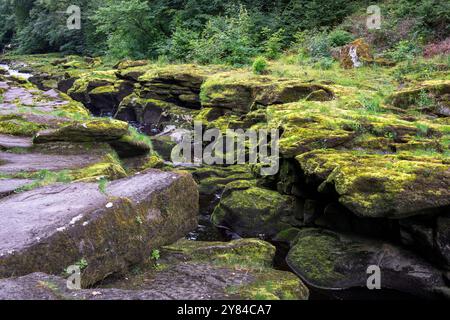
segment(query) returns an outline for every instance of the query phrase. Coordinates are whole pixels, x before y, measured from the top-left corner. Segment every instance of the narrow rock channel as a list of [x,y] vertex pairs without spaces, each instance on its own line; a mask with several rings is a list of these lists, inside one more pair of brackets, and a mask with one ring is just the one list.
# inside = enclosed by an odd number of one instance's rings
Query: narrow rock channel
[[[180,65],[158,66],[145,62],[125,61],[110,69],[91,59],[77,57],[45,61],[46,69],[38,62],[7,61],[10,65],[1,77],[0,131],[0,187],[13,181],[21,187],[0,193],[5,195],[0,204],[2,224],[12,226],[3,230],[4,248],[0,248],[0,276],[22,275],[16,279],[0,280],[0,295],[22,294],[32,297],[49,294],[47,290],[25,293],[36,282],[48,282],[65,298],[112,298],[175,299],[234,298],[329,299],[378,298],[402,299],[415,297],[434,298],[448,297],[450,178],[449,162],[439,156],[429,159],[407,151],[420,145],[420,126],[395,113],[383,113],[364,121],[365,131],[353,124],[359,113],[338,102],[357,96],[358,90],[329,83],[241,74],[238,78],[233,72],[214,67]],[[257,165],[174,166],[169,156],[179,136],[192,129],[195,121],[201,121],[204,129],[275,127],[281,131],[279,172],[273,176],[260,176]],[[64,290],[61,273],[71,262],[87,261],[83,274],[85,290],[75,293]],[[383,291],[367,289],[368,269],[371,265],[382,269]],[[437,84],[425,82],[422,87],[438,96],[449,90],[449,81]],[[31,213],[29,207],[47,208],[30,217],[30,226],[10,224]],[[429,139],[440,140],[446,127],[436,124],[426,133]],[[16,66],[34,71],[23,80]],[[401,94],[410,94],[400,91],[393,94],[392,101],[399,105]],[[22,229],[20,235],[13,235],[15,229]]]

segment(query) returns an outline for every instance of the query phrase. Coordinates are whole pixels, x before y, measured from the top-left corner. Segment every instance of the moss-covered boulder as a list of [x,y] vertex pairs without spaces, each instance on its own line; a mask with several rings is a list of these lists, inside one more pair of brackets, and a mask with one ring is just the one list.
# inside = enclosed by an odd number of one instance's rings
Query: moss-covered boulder
[[293,80],[280,79],[263,76],[257,76],[244,73],[239,74],[230,72],[215,75],[208,78],[202,86],[201,95],[203,107],[207,107],[222,108],[232,110],[237,113],[246,114],[258,106],[266,106],[274,104],[280,104],[299,101],[300,99],[317,100],[331,100],[335,97],[331,89],[321,84],[307,83],[301,81]]
[[365,63],[369,63],[373,61],[373,57],[371,51],[371,49],[367,43],[362,39],[357,39],[351,43],[341,48],[339,55],[340,64],[344,68],[352,68],[361,67]]
[[340,202],[357,215],[364,217],[377,217],[400,218],[421,214],[438,213],[450,205],[450,172],[448,163],[444,160],[431,161],[418,157],[398,157],[390,155],[383,155],[350,151],[326,150],[318,150],[300,155],[296,158],[305,174],[312,177],[317,181],[322,182],[319,186],[318,191],[326,191],[330,186],[338,193]]
[[88,73],[83,75],[74,82],[72,86],[67,92],[70,97],[77,101],[81,102],[95,115],[110,116],[117,112],[118,107],[123,98],[132,93],[134,89],[133,83],[123,80],[116,79],[114,72],[108,71],[102,71],[104,72]]
[[74,183],[67,185],[56,184],[5,198],[0,201],[1,223],[4,227],[0,232],[0,277],[22,275],[37,271],[60,274],[69,266],[83,261],[82,283],[86,286],[92,285],[113,273],[126,270],[130,265],[140,263],[150,256],[152,249],[171,243],[182,237],[197,226],[198,202],[198,193],[195,182],[189,175],[152,170],[145,173],[104,185],[93,183]]
[[107,142],[114,148],[121,157],[130,157],[148,154],[151,149],[151,144],[145,139],[141,139],[140,135],[129,127],[128,123],[116,120],[105,118],[100,118],[83,121],[76,121],[56,129],[40,131],[35,136],[33,140],[34,144],[42,144],[52,142],[88,142],[92,143],[99,142]]
[[228,228],[243,237],[251,237],[260,236],[270,238],[274,236],[279,232],[291,226],[299,225],[302,223],[296,219],[296,203],[293,197],[281,195],[278,192],[253,186],[247,182],[243,183],[237,181],[229,184],[223,193],[219,204],[214,211],[211,218],[215,225]]
[[113,67],[119,70],[126,69],[134,67],[138,67],[145,66],[150,62],[147,60],[122,60],[120,61]]
[[192,169],[192,174],[199,187],[201,213],[208,215],[211,214],[218,203],[225,188],[230,183],[236,181],[241,181],[242,183],[253,180],[254,176],[248,166],[244,165],[236,165],[232,166],[222,167],[207,166]]
[[441,272],[413,253],[388,243],[345,235],[318,229],[303,229],[299,233],[295,243],[288,255],[287,260],[290,267],[308,284],[315,287],[328,290],[361,289],[369,291],[367,287],[368,279],[372,273],[368,274],[368,267],[373,266],[380,267],[381,289],[389,289],[421,297],[435,297],[435,289],[444,285]]

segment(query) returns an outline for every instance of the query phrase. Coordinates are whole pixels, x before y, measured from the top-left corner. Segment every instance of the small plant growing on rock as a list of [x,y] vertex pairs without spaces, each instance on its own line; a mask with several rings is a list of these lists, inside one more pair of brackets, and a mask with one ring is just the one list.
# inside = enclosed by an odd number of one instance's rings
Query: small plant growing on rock
[[259,75],[267,73],[267,68],[268,64],[267,60],[263,57],[259,57],[257,58],[256,58],[252,66],[253,72],[254,73]]
[[108,181],[105,177],[101,177],[98,181],[98,186],[101,193],[106,194],[106,189],[108,182]]
[[160,251],[158,249],[154,249],[153,251],[152,249],[151,258],[152,260],[157,261],[160,259]]

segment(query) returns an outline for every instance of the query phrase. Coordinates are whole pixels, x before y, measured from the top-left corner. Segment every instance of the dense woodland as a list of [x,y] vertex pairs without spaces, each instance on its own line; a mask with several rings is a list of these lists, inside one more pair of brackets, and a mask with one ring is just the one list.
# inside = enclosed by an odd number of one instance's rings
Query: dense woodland
[[[208,0],[103,0],[96,1],[80,0],[0,0],[0,47],[9,46],[18,53],[26,54],[52,52],[72,53],[97,56],[108,55],[114,58],[147,58],[178,62],[187,61],[202,63],[224,63],[234,65],[244,65],[249,63],[253,57],[261,55],[271,59],[276,58],[284,51],[294,51],[300,53],[300,59],[313,59],[327,65],[331,48],[348,43],[353,38],[365,36],[376,49],[386,51],[398,60],[422,53],[426,43],[440,43],[449,33],[449,2],[445,0],[409,0],[385,1],[380,4],[383,24],[380,30],[366,30],[367,8],[373,2],[358,0],[336,0],[332,1],[312,0],[238,0],[230,1]],[[81,30],[68,30],[65,23],[68,17],[66,10],[72,3],[81,7],[82,25]]]

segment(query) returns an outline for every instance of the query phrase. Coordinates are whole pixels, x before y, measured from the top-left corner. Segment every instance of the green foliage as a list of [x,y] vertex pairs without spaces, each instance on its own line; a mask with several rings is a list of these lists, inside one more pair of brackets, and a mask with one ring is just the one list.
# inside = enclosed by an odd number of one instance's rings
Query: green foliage
[[101,193],[106,194],[106,188],[108,184],[108,180],[105,178],[103,177],[98,180],[98,186]]
[[244,7],[240,7],[236,14],[224,17],[215,17],[209,20],[199,38],[195,43],[193,53],[193,57],[197,62],[205,64],[209,63],[220,64],[227,64],[237,66],[246,65],[250,63],[252,58],[255,54],[256,50],[249,35],[252,24],[250,17],[247,11]]
[[363,96],[365,95],[360,95],[358,99],[361,105],[365,108],[367,112],[372,113],[377,113],[382,112],[381,104],[383,99],[380,95],[376,95],[371,97]]
[[343,46],[349,43],[354,40],[354,36],[350,33],[346,31],[340,29],[336,29],[336,30],[331,31],[328,37],[329,37],[329,42],[332,47],[336,47]]
[[330,49],[331,49],[330,41],[326,30],[318,31],[320,30],[315,30],[311,31],[304,31],[297,33],[295,37],[296,41],[297,50],[301,53],[306,54],[310,57],[315,61],[317,61],[323,58],[327,58],[331,57]]
[[282,49],[284,45],[285,36],[284,35],[285,31],[284,29],[280,29],[276,32],[271,35],[268,35],[271,33],[270,29],[266,28],[262,32],[266,34],[267,39],[264,43],[263,47],[265,56],[270,59],[276,59],[280,57]]
[[151,255],[151,259],[155,261],[158,261],[160,258],[160,251],[158,249],[154,249],[153,251],[152,249]]
[[334,62],[335,61],[331,58],[327,57],[322,57],[324,58],[320,58],[317,62],[314,63],[313,67],[316,69],[324,70],[328,70],[332,69]]
[[167,45],[161,49],[161,55],[172,61],[181,61],[179,62],[189,61],[191,57],[197,41],[199,36],[197,32],[181,27],[177,27],[172,36],[168,41]]
[[156,56],[157,43],[160,37],[160,33],[158,29],[154,27],[154,13],[146,0],[106,0],[104,5],[98,8],[90,19],[97,28],[96,32],[107,39],[108,53],[117,58],[142,58],[150,56]]
[[267,70],[268,63],[266,59],[263,57],[257,57],[254,61],[252,67],[253,73],[258,74],[264,74]]
[[421,50],[419,46],[413,42],[404,40],[398,43],[394,48],[387,53],[387,57],[397,62],[414,59],[414,57],[420,54],[421,54]]
[[[318,68],[328,68],[330,63],[322,58],[330,58],[330,48],[342,46],[353,40],[353,34],[357,34],[349,16],[357,12],[365,12],[368,2],[361,0],[279,0],[274,2],[266,0],[235,0],[231,1],[209,0],[103,0],[96,1],[82,0],[47,0],[43,1],[25,0],[2,0],[0,4],[0,50],[12,43],[19,53],[37,53],[52,52],[75,53],[86,55],[107,55],[111,58],[153,59],[168,62],[191,62],[225,64],[236,66],[250,65],[255,56],[262,55],[269,59],[278,59],[284,49],[294,42],[301,61],[307,57],[318,63]],[[423,39],[437,38],[442,39],[449,35],[449,2],[444,0],[400,0],[395,2],[385,1],[379,4],[383,8],[384,30],[372,32],[365,31],[364,36],[376,45],[380,36],[387,49],[397,44],[390,54],[395,61],[403,61],[420,54],[419,45],[423,45]],[[68,30],[65,23],[69,15],[65,13],[70,4],[82,7],[82,30]],[[397,43],[402,39],[410,41]]]

